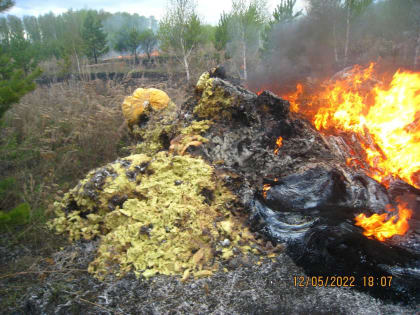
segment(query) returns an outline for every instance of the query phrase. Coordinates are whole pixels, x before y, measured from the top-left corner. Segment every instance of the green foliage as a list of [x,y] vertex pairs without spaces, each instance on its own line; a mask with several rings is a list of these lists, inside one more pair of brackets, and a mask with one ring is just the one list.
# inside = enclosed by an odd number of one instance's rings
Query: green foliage
[[172,0],[171,5],[161,21],[158,36],[160,43],[160,48],[164,51],[172,54],[179,58],[179,61],[184,65],[188,82],[190,79],[189,60],[192,52],[198,48],[203,42],[201,22],[195,11],[195,3],[191,0]]
[[140,45],[143,51],[147,54],[148,58],[149,59],[150,59],[150,55],[154,48],[156,47],[157,43],[157,38],[153,31],[150,29],[148,29],[139,34],[139,39]]
[[177,0],[172,2],[172,6],[162,20],[160,26],[158,34],[161,48],[167,51],[172,50],[176,53],[182,55],[197,47],[201,40],[201,22],[196,13],[195,12],[195,8],[192,2],[188,0]]
[[221,50],[226,48],[226,45],[230,38],[229,37],[229,28],[228,30],[229,25],[230,15],[224,12],[223,12],[220,17],[218,25],[215,32],[215,48],[220,51]]
[[135,56],[135,64],[139,63],[138,62],[137,53],[137,49],[139,46],[141,42],[141,35],[137,29],[133,28],[128,30],[125,29],[120,31],[116,45],[114,48],[118,51],[128,51]]
[[157,20],[152,16],[148,18],[141,16],[137,14],[131,14],[124,12],[118,12],[107,17],[103,22],[103,30],[107,33],[107,37],[109,42],[109,46],[112,47],[118,51],[123,52],[130,50],[125,45],[130,30],[134,29],[140,33],[149,29],[150,27],[153,32],[157,32]]
[[0,211],[0,227],[26,224],[29,222],[31,209],[30,210],[30,205],[27,203],[22,203],[20,204],[10,211],[6,212],[2,211]]
[[351,13],[351,17],[353,18],[361,14],[366,8],[372,4],[373,0],[345,0],[343,4],[345,7],[349,9]]
[[9,28],[11,38],[12,37],[24,37],[24,28],[21,19],[16,16],[12,15],[8,15],[7,17],[7,21]]
[[241,65],[241,67],[244,71],[244,79],[247,80],[247,68],[248,60],[256,59],[256,55],[259,50],[261,32],[266,21],[265,10],[266,12],[265,2],[256,0],[249,1],[243,0],[233,0],[232,5],[232,11],[227,14],[223,13],[219,22],[218,30],[216,32],[216,48],[221,49],[226,48],[229,54],[234,57],[236,63]]
[[22,36],[13,36],[10,40],[9,50],[10,54],[13,58],[14,63],[16,68],[21,69],[27,74],[35,69],[39,61],[39,55],[35,45],[32,45],[29,40],[26,39]]
[[37,18],[33,16],[24,16],[23,18],[23,22],[25,30],[31,42],[35,43],[36,42],[40,42],[41,40],[41,34]]
[[6,10],[10,8],[15,4],[13,0],[0,0],[0,12],[6,11]]
[[41,70],[37,69],[30,74],[26,75],[24,71],[19,68],[23,65],[17,63],[10,57],[0,50],[0,119],[12,104],[17,102],[22,96],[28,92],[33,90],[35,87],[34,79],[41,74]]
[[9,177],[2,180],[0,180],[0,199],[3,200],[6,196],[9,191],[13,188],[16,182],[14,178],[13,177]]
[[299,12],[294,12],[294,7],[296,3],[296,0],[281,0],[281,1],[276,7],[273,13],[273,20],[269,22],[271,23],[269,24],[281,23],[291,21],[295,19],[300,16],[301,16],[302,12],[302,10],[298,11]]
[[273,43],[271,39],[272,33],[275,28],[277,28],[283,24],[291,22],[302,15],[302,10],[295,12],[294,8],[297,0],[282,0],[276,7],[273,13],[272,18],[266,26],[263,35],[263,42],[264,40],[263,49],[264,54],[271,53],[273,49],[277,50],[276,46],[280,43]]
[[89,11],[83,24],[82,31],[82,37],[84,42],[86,55],[90,58],[94,58],[95,64],[97,64],[97,58],[107,52],[109,48],[108,48],[106,39],[106,35],[102,29],[102,25],[100,20],[96,13],[92,13],[95,11]]

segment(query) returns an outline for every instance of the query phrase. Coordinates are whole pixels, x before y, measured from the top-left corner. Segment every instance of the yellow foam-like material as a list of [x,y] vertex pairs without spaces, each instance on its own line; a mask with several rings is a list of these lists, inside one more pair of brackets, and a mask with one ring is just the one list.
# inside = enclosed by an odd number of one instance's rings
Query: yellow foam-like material
[[123,114],[129,125],[133,125],[137,122],[147,106],[151,106],[155,110],[159,110],[163,109],[168,106],[169,102],[171,101],[168,95],[163,91],[158,89],[152,88],[145,89],[143,88],[139,88],[134,91],[132,95],[125,98],[122,107]]

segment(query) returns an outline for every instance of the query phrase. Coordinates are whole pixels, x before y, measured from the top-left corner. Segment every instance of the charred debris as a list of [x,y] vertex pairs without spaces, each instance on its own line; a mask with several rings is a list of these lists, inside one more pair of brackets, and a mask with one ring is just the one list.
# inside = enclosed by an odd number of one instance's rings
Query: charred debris
[[[306,120],[289,110],[290,103],[267,91],[257,95],[240,86],[235,80],[228,77],[223,68],[219,67],[203,74],[196,85],[194,93],[180,108],[170,105],[157,115],[155,107],[145,105],[140,112],[148,117],[132,122],[131,129],[138,142],[138,146],[131,148],[134,154],[147,153],[135,156],[151,174],[160,170],[150,157],[156,154],[166,166],[165,154],[179,155],[179,160],[186,165],[195,162],[185,157],[198,158],[211,166],[213,172],[206,168],[204,183],[195,178],[203,187],[200,194],[207,205],[214,204],[213,200],[228,200],[231,204],[230,211],[246,213],[247,225],[256,237],[275,244],[285,244],[287,252],[297,265],[303,268],[308,276],[333,276],[354,277],[354,287],[386,300],[401,301],[408,303],[420,303],[420,191],[402,181],[395,181],[387,188],[366,175],[363,170],[349,167],[346,163],[348,156],[337,137],[324,137]],[[361,212],[367,215],[386,213],[387,205],[396,203],[401,197],[411,200],[414,211],[408,232],[402,236],[396,236],[384,242],[364,236],[362,228],[355,226],[354,217]],[[58,206],[62,214],[60,232],[66,231],[68,225],[63,223],[71,211],[78,211],[86,216],[78,190],[80,186]],[[134,194],[142,203],[147,192],[132,187],[133,196],[117,194],[99,201],[111,211],[133,203]],[[134,167],[135,158],[126,158],[120,161],[118,167],[132,172],[134,185],[142,185],[134,182],[143,171]],[[209,227],[209,233],[226,245],[229,232],[239,236],[238,229],[226,227],[215,234]],[[93,177],[84,182],[101,186],[113,176],[109,169],[107,174],[93,172]],[[214,248],[201,251],[201,264],[214,258]],[[95,196],[82,197],[89,201],[89,214],[95,213]],[[149,237],[155,223],[143,229],[143,237]],[[208,273],[202,265],[196,274],[210,275],[214,269],[208,268]],[[392,276],[392,284],[381,285],[380,278]],[[221,195],[222,183],[235,197]],[[362,277],[375,277],[374,285],[365,284]],[[184,185],[185,179],[175,180],[176,188]],[[98,225],[95,231],[89,230],[89,237],[104,228]],[[247,241],[259,242],[247,234]],[[228,247],[223,250],[226,256],[231,255]],[[224,208],[225,222],[229,216]],[[102,220],[95,215],[96,224]],[[162,119],[165,114],[171,119]],[[123,166],[122,162],[131,164]]]

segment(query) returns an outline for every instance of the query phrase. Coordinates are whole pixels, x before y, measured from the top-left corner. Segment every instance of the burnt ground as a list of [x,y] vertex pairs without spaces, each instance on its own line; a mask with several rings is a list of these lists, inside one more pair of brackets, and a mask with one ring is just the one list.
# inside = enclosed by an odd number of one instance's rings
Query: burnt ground
[[[12,247],[1,245],[0,250],[1,273],[0,284],[0,303],[8,308],[2,308],[0,314],[303,314],[309,312],[313,314],[416,314],[419,310],[419,306],[387,303],[364,293],[349,288],[329,287],[295,287],[293,277],[305,275],[302,269],[296,266],[284,251],[274,259],[265,258],[259,266],[257,256],[238,257],[223,265],[228,272],[220,271],[211,277],[181,282],[179,277],[159,276],[146,280],[142,278],[137,279],[132,273],[120,279],[110,277],[101,283],[86,272],[89,263],[95,256],[97,241],[79,242],[71,245],[50,235],[45,244],[54,242],[63,249],[41,253],[37,250],[19,245]],[[6,266],[17,273],[5,270]],[[39,255],[49,254],[46,258]],[[3,242],[6,235],[2,235]],[[23,264],[26,268],[21,270]]]

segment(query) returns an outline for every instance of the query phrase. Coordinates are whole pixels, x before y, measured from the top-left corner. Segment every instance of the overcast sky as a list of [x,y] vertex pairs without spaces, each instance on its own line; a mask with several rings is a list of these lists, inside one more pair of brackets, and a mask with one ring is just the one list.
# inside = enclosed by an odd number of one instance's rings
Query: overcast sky
[[[152,15],[159,19],[163,16],[168,0],[70,0],[66,1],[60,0],[15,0],[15,6],[5,14],[12,14],[21,17],[25,15],[32,15],[36,16],[47,13],[51,11],[57,14],[63,13],[69,9],[82,9],[84,8],[102,10],[112,13],[119,12],[137,13],[140,15],[148,16]],[[208,23],[216,25],[219,19],[220,15],[223,11],[229,11],[231,7],[231,0],[196,0],[198,13]],[[271,12],[280,0],[268,0],[269,8]],[[296,8],[303,9],[305,0],[297,0]]]

